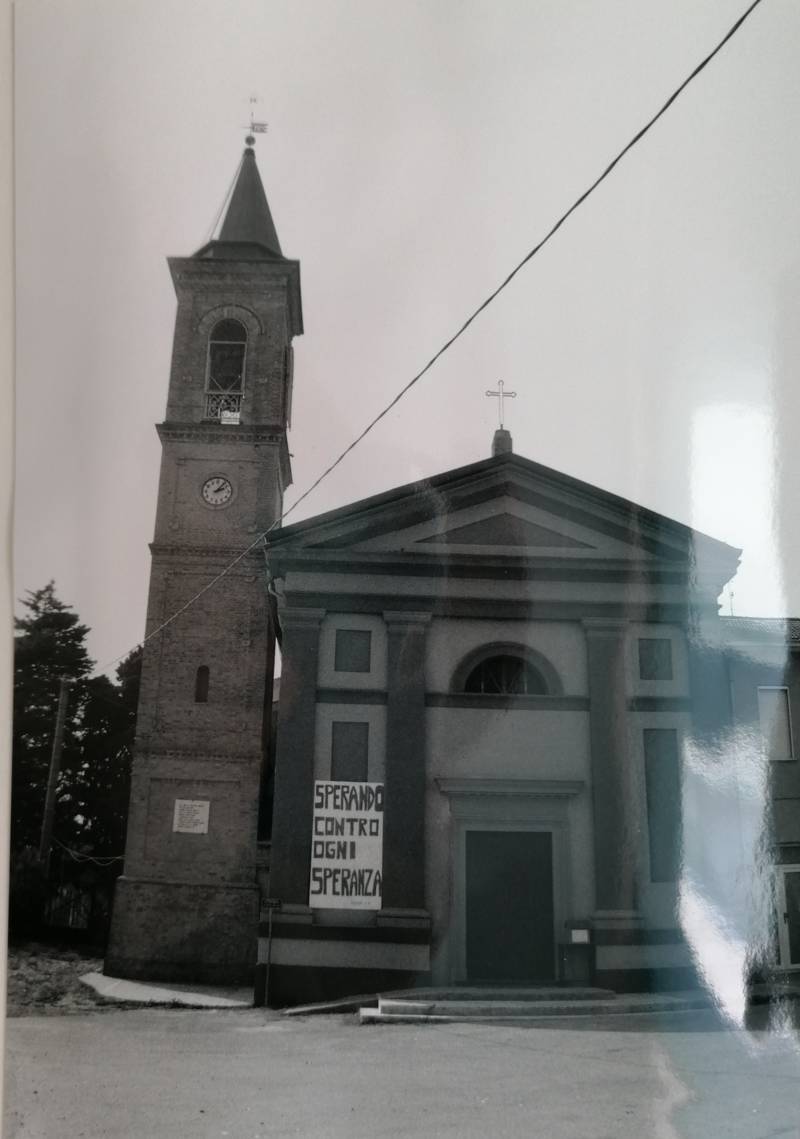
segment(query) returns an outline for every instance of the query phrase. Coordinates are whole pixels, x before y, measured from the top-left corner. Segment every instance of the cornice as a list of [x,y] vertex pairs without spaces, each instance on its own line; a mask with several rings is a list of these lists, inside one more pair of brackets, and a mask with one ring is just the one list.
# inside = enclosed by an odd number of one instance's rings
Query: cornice
[[585,780],[561,780],[470,778],[448,778],[436,777],[434,781],[442,792],[450,798],[501,796],[536,798],[568,798],[576,796],[585,790]]
[[[520,598],[464,597],[445,594],[419,593],[404,597],[386,592],[371,594],[338,591],[300,590],[289,589],[285,595],[290,603],[299,607],[321,608],[331,612],[382,614],[385,609],[426,610],[434,616],[448,619],[460,617],[500,620],[581,621],[588,617],[643,623],[662,623],[686,625],[689,619],[689,608],[686,603],[654,601],[631,602],[623,599],[615,601],[594,601],[589,598],[571,601]],[[708,605],[709,616],[716,618],[716,608]]]
[[[232,558],[242,553],[241,546],[225,546],[178,544],[153,542],[148,545],[152,556],[181,558],[187,556],[191,558],[200,558],[204,559],[217,558],[227,564]],[[252,550],[247,551],[240,559],[240,564],[256,561],[262,564],[262,546],[254,546]],[[251,576],[254,569],[250,565],[248,571]]]
[[299,273],[300,265],[299,261],[287,258],[204,258],[177,256],[167,257],[167,262],[174,281],[182,283],[207,278],[212,283],[222,280],[247,278],[257,280],[268,277],[278,281],[288,281]]
[[291,571],[348,575],[357,574],[439,578],[456,577],[483,579],[597,582],[606,583],[640,583],[654,585],[680,585],[695,594],[688,566],[648,559],[577,558],[512,554],[434,554],[415,550],[378,552],[316,550],[289,550],[273,544],[281,533],[278,529],[270,537],[268,551],[270,564],[276,576],[284,576]]
[[[197,764],[206,762],[229,765],[235,763],[248,765],[261,761],[261,753],[257,752],[200,753],[196,750],[164,749],[139,745],[136,750],[136,758],[140,763],[155,764],[162,760],[191,761]],[[194,777],[199,781],[214,781],[213,776],[199,774]],[[166,778],[173,777],[168,774]]]
[[262,285],[267,280],[285,288],[292,335],[303,334],[302,303],[300,277],[300,261],[287,258],[234,258],[210,259],[193,257],[169,257],[167,260],[176,293],[203,291],[209,293],[217,293],[229,291],[238,292],[243,285],[251,288]]
[[214,422],[184,423],[173,423],[166,422],[155,425],[161,441],[200,441],[213,444],[227,444],[231,442],[258,443],[267,443],[275,445],[286,445],[286,431],[280,424],[240,425],[225,425]]
[[765,618],[731,617],[720,613],[720,627],[723,632],[723,641],[731,647],[757,645],[788,645],[795,649],[800,647],[800,618]]

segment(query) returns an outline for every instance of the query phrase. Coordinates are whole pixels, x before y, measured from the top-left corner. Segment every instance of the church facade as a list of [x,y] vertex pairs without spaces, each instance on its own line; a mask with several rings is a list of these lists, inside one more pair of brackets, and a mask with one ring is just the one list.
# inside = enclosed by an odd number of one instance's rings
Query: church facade
[[[291,406],[292,338],[303,331],[298,266],[282,253],[249,144],[219,236],[191,257],[170,260],[178,305],[163,450],[125,870],[118,883],[106,971],[122,976],[233,982],[270,973],[270,1000],[278,1004],[420,983],[529,985],[584,980],[614,988],[685,987],[697,981],[697,965],[679,918],[686,840],[686,788],[691,756],[710,755],[720,764],[743,735],[763,779],[771,857],[778,867],[776,927],[765,934],[782,968],[800,967],[800,780],[790,724],[800,716],[800,678],[791,623],[743,623],[719,617],[717,598],[737,568],[739,551],[636,505],[513,453],[508,432],[498,431],[490,458],[272,532],[292,475],[286,438]],[[276,639],[283,659],[276,733],[272,730],[272,684]],[[224,594],[209,584],[225,570]]]
[[[268,555],[283,655],[275,798],[271,892],[282,904],[272,921],[271,982],[277,1001],[325,995],[343,983],[353,991],[397,987],[422,974],[438,986],[466,983],[551,984],[563,978],[576,938],[592,940],[592,980],[610,988],[686,987],[693,981],[693,964],[676,918],[680,860],[681,759],[687,741],[705,719],[718,732],[727,683],[723,655],[698,650],[693,630],[718,621],[716,598],[738,563],[738,552],[646,510],[511,453],[508,434],[499,432],[492,458],[291,527],[270,538]],[[342,909],[335,892],[316,903],[308,877],[323,830],[313,815],[314,787],[344,778],[384,787],[382,893],[380,909]]]

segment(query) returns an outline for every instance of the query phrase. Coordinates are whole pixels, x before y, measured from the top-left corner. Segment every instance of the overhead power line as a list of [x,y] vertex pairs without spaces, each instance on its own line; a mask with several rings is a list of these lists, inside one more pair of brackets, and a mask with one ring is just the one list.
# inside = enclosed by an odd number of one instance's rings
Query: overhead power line
[[52,842],[65,852],[73,861],[81,863],[86,862],[92,863],[102,867],[106,867],[111,865],[116,862],[124,861],[124,855],[114,856],[95,856],[84,853],[68,847],[57,838],[53,837]]
[[244,159],[242,156],[237,167],[232,180],[219,209],[209,230],[204,245],[211,241],[226,207],[232,196]]
[[[261,533],[204,587],[147,635],[139,644],[143,645],[161,632],[229,573],[235,566],[264,541],[268,534],[285,520],[342,462],[377,425],[426,374],[506,288],[517,275],[541,250],[553,237],[573,213],[588,199],[624,158],[642,139],[739,30],[762,0],[754,0],[715,46],[671,94],[661,107],[614,157],[600,174],[573,202],[551,227],[540,241],[530,249],[501,282],[467,318],[418,372],[414,375],[298,498],[295,502],[276,519],[267,530]],[[124,658],[132,650],[128,650],[106,664],[102,672]]]

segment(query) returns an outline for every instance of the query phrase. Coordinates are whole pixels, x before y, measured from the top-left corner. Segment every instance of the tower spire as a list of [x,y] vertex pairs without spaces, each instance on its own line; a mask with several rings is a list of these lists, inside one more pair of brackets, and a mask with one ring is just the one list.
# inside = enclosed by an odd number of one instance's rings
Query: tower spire
[[[256,161],[253,146],[255,139],[251,132],[246,139],[246,144],[218,235],[196,252],[195,257],[226,259],[283,259],[283,254]],[[266,131],[266,124],[251,122],[250,130]]]

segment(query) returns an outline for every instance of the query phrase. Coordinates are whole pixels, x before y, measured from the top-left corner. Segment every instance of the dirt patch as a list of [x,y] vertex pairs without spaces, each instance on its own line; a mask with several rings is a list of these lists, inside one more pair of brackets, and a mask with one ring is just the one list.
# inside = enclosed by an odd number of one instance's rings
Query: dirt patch
[[103,959],[74,948],[63,948],[37,943],[29,943],[23,946],[10,946],[8,951],[7,1016],[14,1016],[82,1013],[109,1007],[92,989],[80,982],[79,977],[87,973],[102,971]]

